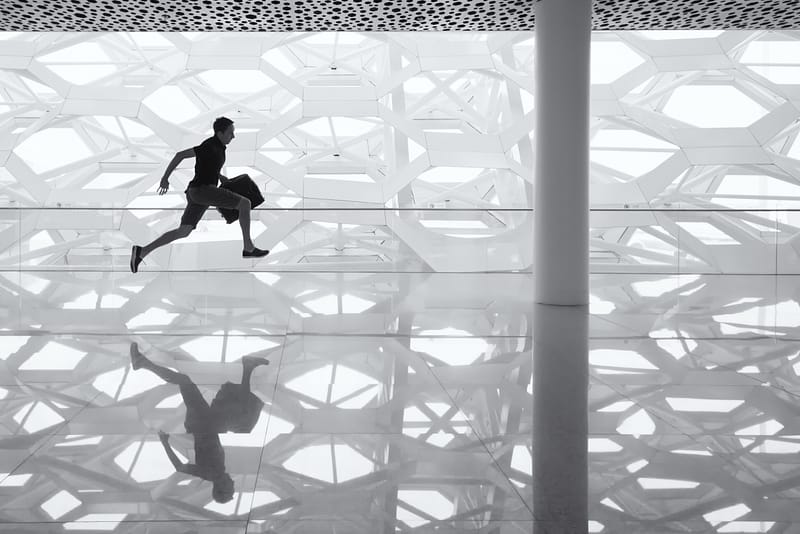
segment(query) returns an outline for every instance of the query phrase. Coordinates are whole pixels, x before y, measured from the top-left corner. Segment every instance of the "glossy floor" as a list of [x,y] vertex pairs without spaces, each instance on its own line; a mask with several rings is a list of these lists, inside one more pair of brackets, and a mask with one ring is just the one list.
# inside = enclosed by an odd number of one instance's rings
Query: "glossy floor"
[[[517,533],[549,530],[534,505],[534,430],[532,277],[524,273],[470,274],[396,273],[80,273],[27,271],[0,274],[0,532],[295,532],[299,533],[480,532]],[[589,531],[607,533],[730,532],[797,532],[800,527],[800,351],[798,344],[800,276],[593,275],[589,327],[588,434]]]

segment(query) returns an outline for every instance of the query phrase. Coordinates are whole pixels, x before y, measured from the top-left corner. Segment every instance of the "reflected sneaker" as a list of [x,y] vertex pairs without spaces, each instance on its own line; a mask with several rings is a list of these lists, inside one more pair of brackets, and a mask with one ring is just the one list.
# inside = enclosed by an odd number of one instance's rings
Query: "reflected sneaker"
[[142,247],[134,245],[131,251],[130,265],[130,269],[132,273],[137,273],[139,265],[142,261],[141,254]]
[[263,257],[269,254],[269,250],[263,250],[255,247],[250,251],[242,250],[242,257]]
[[258,366],[265,365],[269,365],[270,361],[266,358],[253,356],[245,356],[241,358],[243,367],[247,368],[248,367],[252,367],[254,368]]
[[131,342],[129,351],[131,359],[132,369],[137,370],[142,367],[142,360],[146,358],[141,354],[138,348],[138,344],[135,342]]

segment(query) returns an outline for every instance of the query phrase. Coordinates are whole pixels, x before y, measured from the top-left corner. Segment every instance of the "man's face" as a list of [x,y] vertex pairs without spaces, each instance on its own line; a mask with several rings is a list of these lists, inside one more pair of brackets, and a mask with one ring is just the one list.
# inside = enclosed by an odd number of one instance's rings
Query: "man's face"
[[234,126],[232,123],[227,129],[217,134],[223,144],[228,145],[232,140],[235,137],[234,132]]

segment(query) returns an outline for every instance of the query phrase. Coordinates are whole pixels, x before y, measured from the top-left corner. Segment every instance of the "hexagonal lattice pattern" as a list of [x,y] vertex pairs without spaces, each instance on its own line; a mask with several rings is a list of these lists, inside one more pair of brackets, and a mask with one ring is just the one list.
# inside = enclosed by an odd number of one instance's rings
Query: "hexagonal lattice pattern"
[[[793,244],[798,228],[794,213],[800,176],[797,155],[791,151],[798,134],[798,84],[797,34],[717,32],[703,33],[635,32],[615,35],[595,34],[596,44],[621,41],[649,59],[608,83],[593,85],[592,112],[594,116],[591,145],[592,267],[595,271],[770,272],[794,272],[798,254]],[[782,70],[780,81],[773,81],[765,75],[788,68],[795,71]]]
[[[4,210],[2,268],[125,268],[130,241],[143,243],[177,224],[190,164],[173,174],[173,192],[161,198],[154,191],[168,158],[204,138],[214,117],[225,114],[237,121],[237,138],[229,149],[227,174],[249,173],[262,187],[267,200],[252,225],[257,242],[273,251],[269,258],[254,265],[234,260],[240,233],[210,212],[193,235],[150,257],[144,269],[224,268],[373,270],[382,269],[450,271],[517,270],[531,266],[533,81],[532,33],[418,34],[412,42],[406,34],[35,34],[7,35],[1,41],[4,145],[0,146],[0,199],[22,211]],[[798,41],[796,32],[713,32],[697,33],[632,32],[594,34],[591,144],[592,268],[596,270],[731,272],[798,272],[800,263],[794,238],[798,227],[793,212],[798,194]],[[315,292],[303,300],[327,307],[330,295]],[[80,308],[94,297],[86,294],[70,305]],[[361,309],[348,301],[335,307]],[[87,67],[106,67],[100,75]],[[106,296],[103,307],[116,305]]]
[[[154,193],[166,157],[205,138],[214,117],[227,114],[237,122],[237,139],[228,152],[227,174],[249,173],[263,189],[267,200],[252,228],[258,242],[273,251],[264,265],[385,267],[390,264],[416,270],[429,262],[437,270],[493,264],[482,243],[489,240],[521,269],[530,261],[514,242],[531,226],[529,212],[482,214],[474,208],[528,208],[531,187],[532,43],[531,34],[424,34],[413,39],[403,34],[162,34],[118,33],[105,35],[34,34],[6,35],[0,46],[12,54],[0,72],[6,105],[7,150],[0,151],[0,194],[13,207],[24,207],[23,215],[37,213],[27,208],[63,208],[40,218],[10,249],[5,264],[95,266],[120,260],[130,241],[146,241],[176,224],[191,164],[173,175],[173,192],[161,198]],[[226,226],[212,211],[194,235],[177,245],[176,254],[154,254],[149,266],[178,267],[182,258],[209,268],[227,255],[206,253],[239,240],[238,226]],[[330,295],[308,295],[309,306],[342,308],[356,314],[372,304],[357,295],[343,295],[340,302],[328,302]],[[441,217],[414,209],[460,208]],[[89,68],[97,65],[112,69],[100,75]]]

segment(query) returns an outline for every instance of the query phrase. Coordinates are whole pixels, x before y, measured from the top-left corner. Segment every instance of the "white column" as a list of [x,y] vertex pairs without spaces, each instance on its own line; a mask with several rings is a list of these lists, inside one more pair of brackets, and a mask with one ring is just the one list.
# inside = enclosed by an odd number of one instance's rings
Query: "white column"
[[536,107],[536,147],[534,225],[534,263],[535,297],[537,304],[583,305],[588,303],[588,207],[589,62],[591,15],[591,0],[539,0],[536,5],[535,31]]
[[587,533],[588,524],[588,411],[588,248],[589,202],[588,193],[591,0],[539,0],[536,5],[536,148],[534,222],[534,287],[533,374],[533,499],[534,533],[561,534]]
[[588,532],[588,407],[588,315],[586,306],[534,305],[533,380],[533,498],[534,534],[578,534]]

